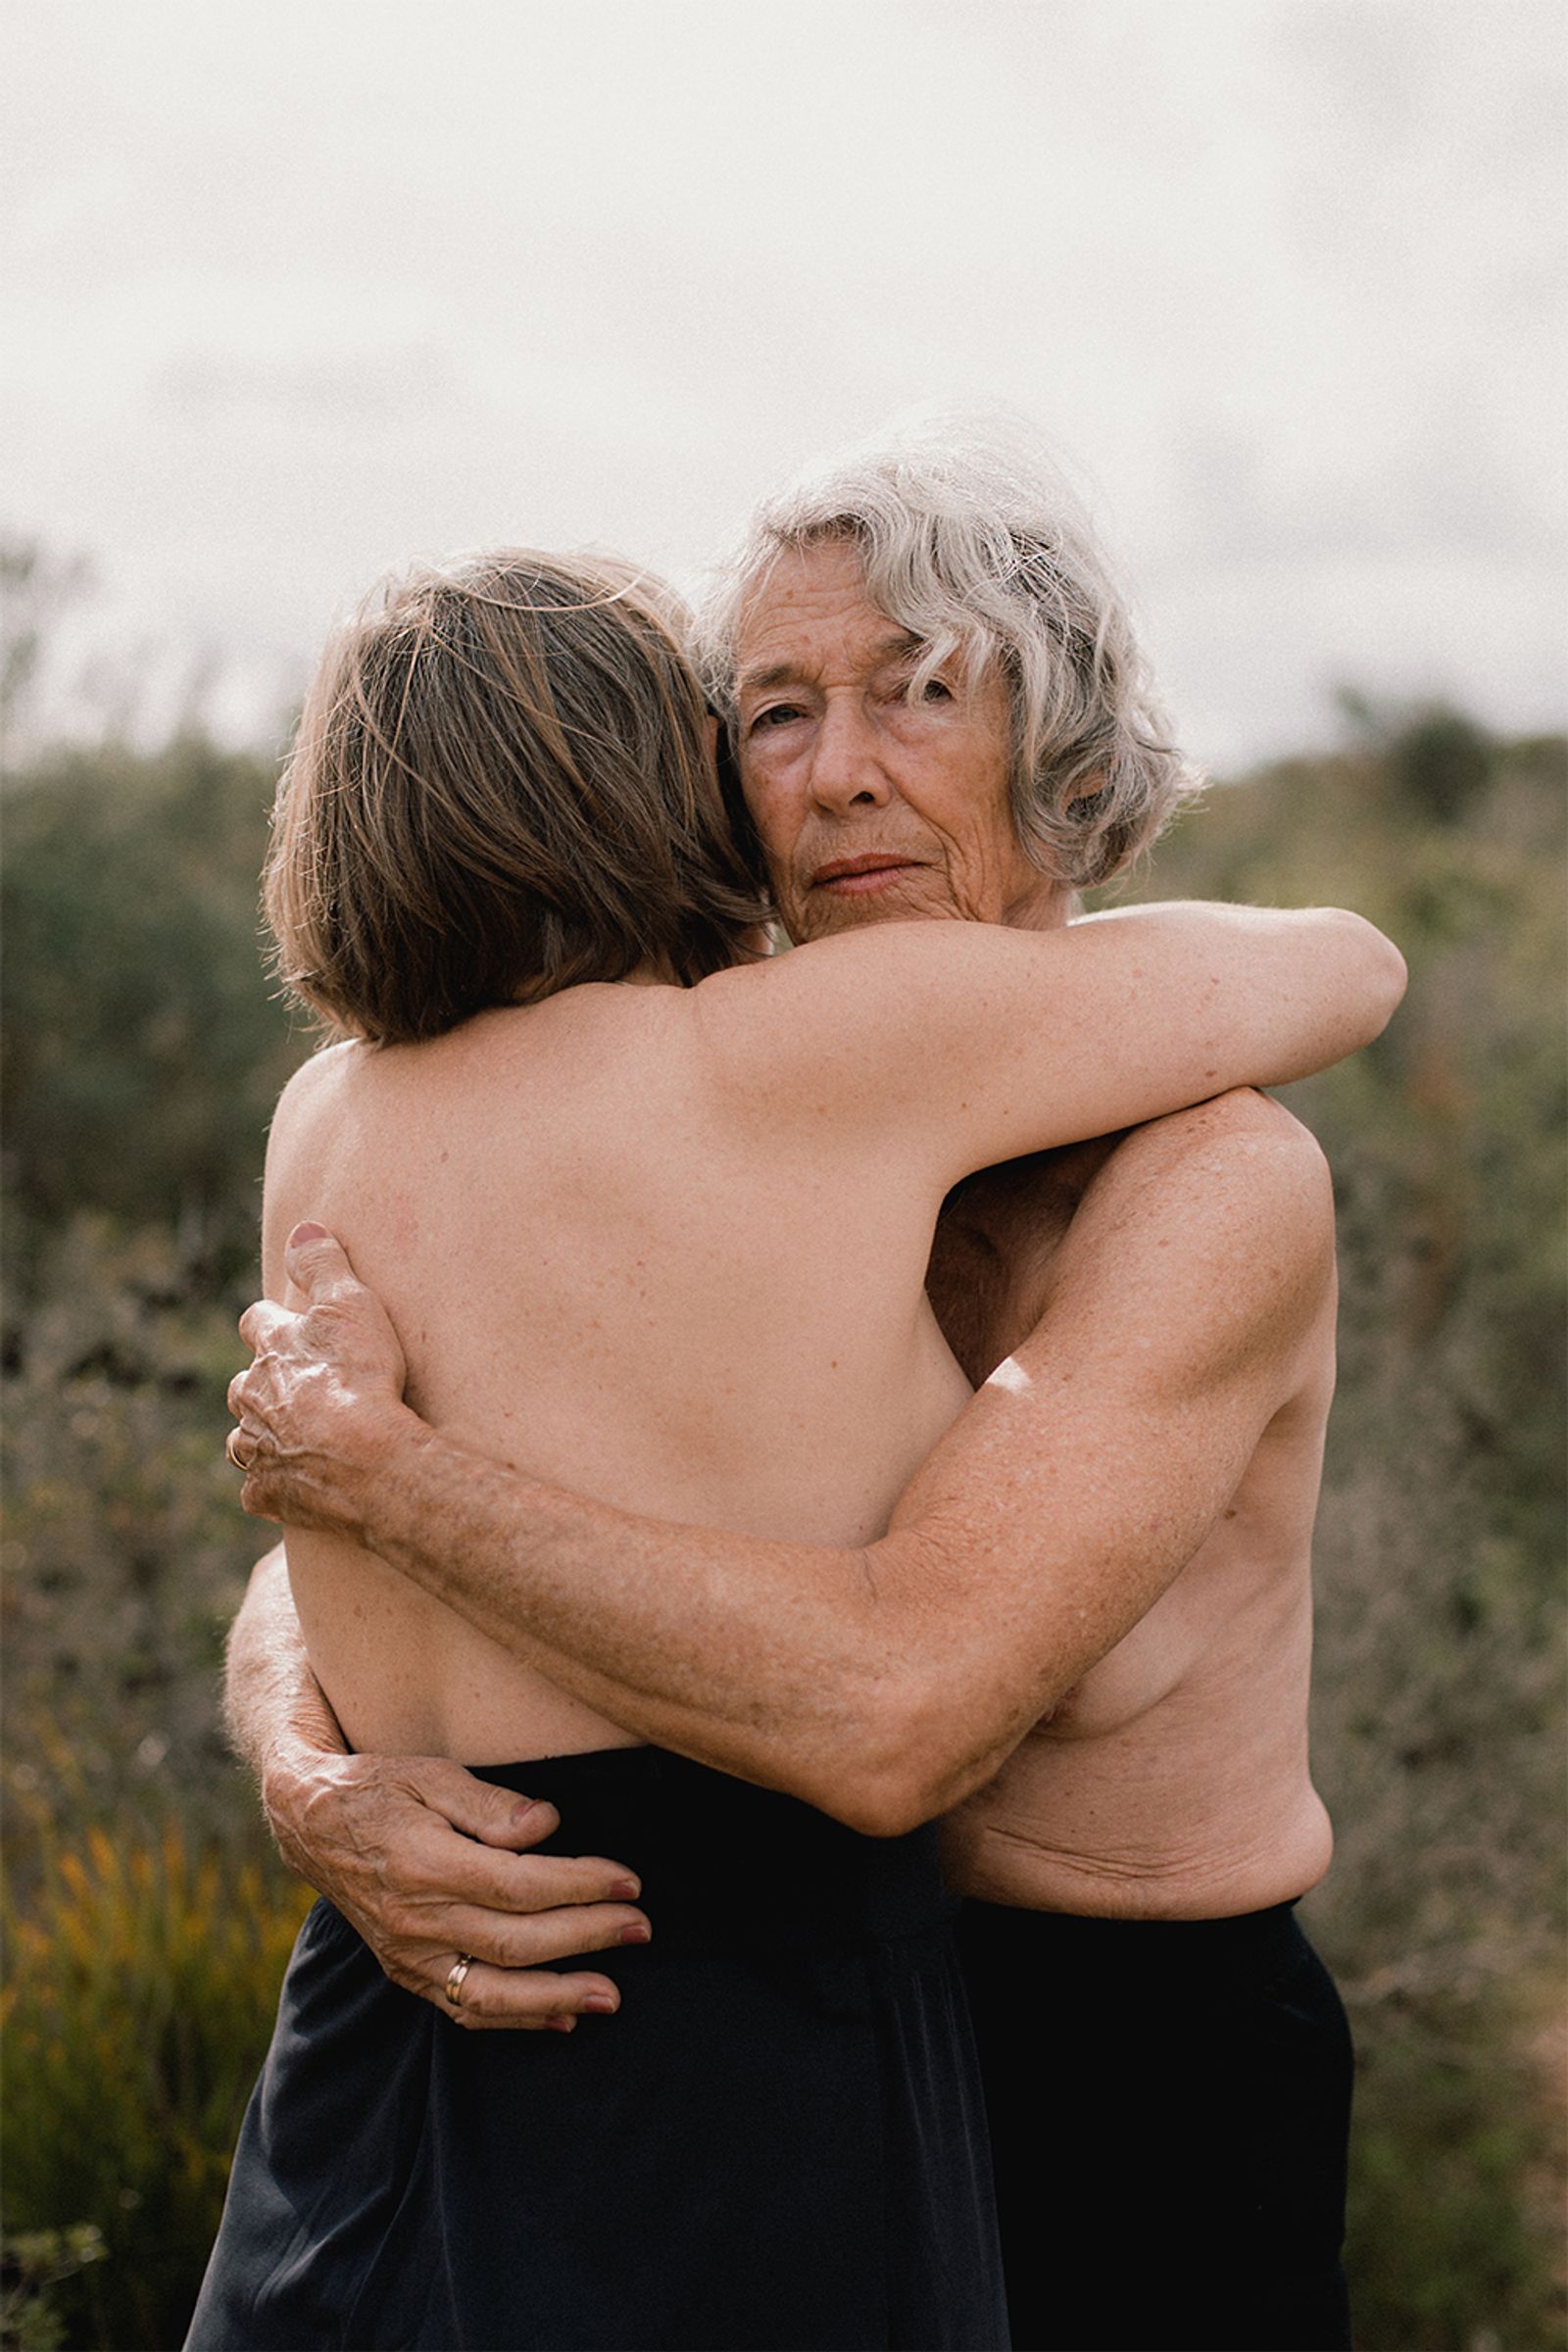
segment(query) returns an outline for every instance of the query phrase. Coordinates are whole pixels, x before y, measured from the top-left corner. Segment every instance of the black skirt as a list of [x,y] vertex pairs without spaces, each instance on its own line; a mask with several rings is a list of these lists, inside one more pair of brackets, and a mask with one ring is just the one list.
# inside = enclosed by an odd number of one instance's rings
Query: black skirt
[[1352,2341],[1342,2260],[1352,2062],[1348,2029],[1332,1980],[1287,1905],[1211,1921],[1126,1921],[1054,1914],[970,1902],[957,1930],[985,2071],[1014,2346],[1026,2352],[1336,2352]]
[[620,2011],[573,2032],[471,2032],[386,1980],[365,1942],[324,1900],[308,1916],[288,1970],[272,2044],[241,2132],[224,2214],[188,2339],[188,2352],[318,2348],[640,2348],[973,2347],[992,2352],[1007,2343],[984,2113],[933,1830],[887,1841],[859,1837],[807,1806],[653,1748],[632,1747],[484,1771],[482,1777],[558,1805],[566,1828],[543,1849],[624,1857],[640,1875],[654,1941],[580,1961],[620,1984]]

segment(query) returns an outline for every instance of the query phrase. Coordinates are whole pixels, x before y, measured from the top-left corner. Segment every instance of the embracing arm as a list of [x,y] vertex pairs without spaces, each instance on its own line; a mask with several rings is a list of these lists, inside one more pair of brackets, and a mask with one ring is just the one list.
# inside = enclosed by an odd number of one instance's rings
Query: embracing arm
[[887,1537],[851,1551],[651,1521],[535,1483],[433,1432],[389,1396],[376,1307],[326,1236],[296,1251],[291,1272],[317,1301],[303,1320],[253,1308],[259,1365],[235,1385],[248,1434],[267,1433],[245,1492],[248,1506],[349,1531],[494,1639],[630,1730],[721,1768],[800,1795],[860,1829],[889,1835],[945,1809],[989,1779],[1030,1726],[1128,1632],[1190,1558],[1232,1494],[1264,1428],[1298,1388],[1306,1343],[1332,1305],[1332,1217],[1326,1171],[1312,1140],[1272,1103],[1233,1097],[1130,1136],[1092,1185],[1056,1258],[1045,1319],[959,1416],[899,1501]]
[[1278,1086],[1319,1071],[1363,1047],[1384,1029],[1404,992],[1405,964],[1392,942],[1356,914],[1334,908],[1283,909],[1184,901],[1114,910],[1043,932],[953,920],[885,924],[805,945],[789,955],[711,975],[691,996],[714,1096],[732,1125],[756,1135],[840,1134],[857,1152],[890,1141],[906,1181],[934,1180],[939,1196],[978,1167],[1136,1126],[1243,1086]]
[[[232,1747],[256,1778],[274,1837],[279,1833],[271,1812],[270,1794],[278,1780],[307,1759],[325,1753],[348,1753],[347,1743],[323,1691],[311,1670],[289,1585],[284,1547],[278,1544],[255,1564],[244,1600],[230,1630],[225,1653],[224,1722]],[[295,1866],[285,1838],[278,1838],[286,1859]]]
[[645,1936],[647,1918],[630,1904],[639,1883],[621,1864],[604,1859],[538,1855],[527,1851],[561,1826],[555,1809],[476,1779],[448,1758],[354,1756],[310,1667],[280,1544],[258,1562],[228,1641],[224,1715],[232,1743],[257,1777],[269,1825],[286,1863],[327,1895],[369,1944],[391,1981],[459,2016],[443,1998],[447,1975],[459,1951],[473,1956],[459,2021],[466,2027],[570,2030],[577,2016],[619,2006],[614,1983],[598,1973],[561,1973],[539,1966]]

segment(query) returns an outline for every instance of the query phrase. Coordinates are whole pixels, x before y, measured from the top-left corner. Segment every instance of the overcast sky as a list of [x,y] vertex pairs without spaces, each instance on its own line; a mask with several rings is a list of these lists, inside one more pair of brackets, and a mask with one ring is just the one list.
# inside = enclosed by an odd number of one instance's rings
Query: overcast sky
[[488,541],[617,547],[689,583],[776,478],[917,400],[1000,397],[1044,424],[1087,483],[1131,574],[1162,684],[1196,755],[1221,769],[1334,736],[1333,687],[1455,697],[1503,728],[1562,724],[1564,690],[1564,6],[1549,0],[9,0],[5,9],[3,444],[8,526],[92,560],[99,586],[65,639],[57,692],[97,648],[100,707],[133,702],[150,727],[199,668],[220,726],[268,741],[334,612],[394,562]]

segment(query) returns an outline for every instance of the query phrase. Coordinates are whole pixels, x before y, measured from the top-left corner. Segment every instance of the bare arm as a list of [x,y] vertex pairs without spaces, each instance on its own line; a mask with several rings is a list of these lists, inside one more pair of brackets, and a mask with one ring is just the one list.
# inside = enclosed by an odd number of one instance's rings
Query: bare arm
[[1279,1085],[1329,1066],[1379,1035],[1403,994],[1403,958],[1376,928],[1347,911],[1183,903],[1139,906],[1040,933],[953,920],[883,925],[808,945],[788,956],[711,975],[692,997],[724,1115],[744,1129],[843,1134],[858,1150],[893,1138],[906,1178],[926,1174],[940,1193],[975,1168],[1146,1122],[1238,1087]]
[[[224,1720],[231,1746],[255,1776],[267,1808],[270,1779],[299,1759],[328,1753],[347,1754],[348,1746],[331,1707],[310,1668],[289,1587],[285,1550],[278,1544],[256,1563],[242,1605],[229,1632],[225,1655]],[[291,1869],[300,1866],[269,1811],[269,1823]]]
[[1130,1137],[1089,1192],[1057,1257],[1052,1304],[1039,1328],[956,1422],[901,1498],[887,1537],[857,1551],[760,1541],[636,1517],[533,1482],[440,1436],[394,1401],[387,1379],[389,1326],[327,1237],[297,1252],[290,1272],[318,1301],[303,1320],[263,1305],[247,1321],[262,1353],[234,1390],[246,1438],[268,1441],[246,1487],[247,1506],[349,1533],[558,1682],[631,1730],[721,1768],[797,1793],[861,1829],[891,1833],[947,1808],[990,1777],[1025,1731],[1138,1621],[1191,1556],[1231,1495],[1267,1423],[1296,1392],[1306,1343],[1332,1298],[1332,1223],[1326,1170],[1310,1138],[1274,1105],[1235,1097]]
[[[561,1826],[555,1809],[479,1780],[445,1758],[353,1756],[307,1660],[281,1545],[259,1561],[228,1642],[225,1713],[232,1743],[257,1776],[270,1826],[287,1864],[333,1901],[370,1945],[393,1982],[431,2000],[469,2027],[556,2027],[619,2005],[615,1985],[600,1974],[548,1972],[538,1964],[610,1947],[648,1923],[627,1899],[638,1892],[636,1878],[615,1861],[536,1855],[526,1851]],[[447,1975],[460,1951],[474,1957],[458,2014],[443,1999]]]

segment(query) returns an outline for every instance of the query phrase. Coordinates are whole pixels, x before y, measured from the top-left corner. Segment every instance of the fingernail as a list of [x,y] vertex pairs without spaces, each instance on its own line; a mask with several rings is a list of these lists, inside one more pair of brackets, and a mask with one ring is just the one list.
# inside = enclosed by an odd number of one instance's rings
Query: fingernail
[[641,1891],[640,1883],[637,1879],[629,1876],[617,1880],[612,1883],[609,1891],[611,1897],[621,1899],[635,1899]]
[[289,1234],[286,1247],[290,1248],[303,1247],[319,1240],[327,1238],[327,1230],[318,1223],[307,1221],[296,1225]]
[[564,2015],[554,2015],[547,2022],[550,2029],[562,2033],[573,2032],[576,2021],[574,2017]]
[[623,1945],[643,1944],[651,1941],[651,1929],[647,1923],[632,1923],[622,1929],[618,1940]]
[[619,2006],[617,2000],[606,1993],[593,1993],[584,1997],[581,2006],[583,2012],[597,2014],[613,2014]]

